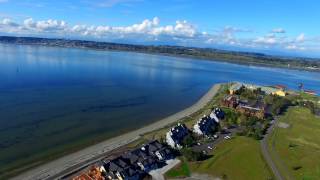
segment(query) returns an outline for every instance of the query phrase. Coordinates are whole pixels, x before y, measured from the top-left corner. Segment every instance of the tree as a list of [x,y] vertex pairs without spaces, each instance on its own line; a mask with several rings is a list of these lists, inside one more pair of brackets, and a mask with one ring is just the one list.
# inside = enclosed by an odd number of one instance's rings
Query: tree
[[255,138],[257,140],[261,140],[263,137],[263,131],[261,127],[259,126],[254,129],[253,138]]
[[204,160],[206,157],[206,155],[201,152],[198,152],[194,151],[190,148],[183,148],[181,151],[182,155],[189,161],[197,161]]
[[194,144],[195,140],[194,142],[194,136],[193,138],[190,134],[184,137],[182,142],[184,146],[189,147],[190,147]]

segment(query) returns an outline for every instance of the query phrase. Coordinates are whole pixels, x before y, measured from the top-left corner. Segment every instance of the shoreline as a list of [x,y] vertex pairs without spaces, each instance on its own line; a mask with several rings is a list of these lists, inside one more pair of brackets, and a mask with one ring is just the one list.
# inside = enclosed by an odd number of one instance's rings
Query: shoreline
[[166,126],[176,122],[183,118],[188,116],[196,112],[202,108],[208,103],[212,100],[212,99],[217,93],[221,86],[221,84],[215,84],[195,103],[189,107],[174,114],[141,128],[137,129],[116,137],[111,138],[94,145],[88,147],[71,154],[67,155],[52,161],[34,168],[12,178],[17,180],[21,179],[30,180],[45,179],[49,179],[65,170],[76,166],[80,164],[84,165],[89,164],[97,160],[101,156],[113,150],[126,145],[140,138],[142,134],[145,134],[165,127]]
[[[218,62],[227,63],[246,66],[264,67],[267,68],[276,68],[290,70],[302,71],[311,72],[320,72],[320,68],[304,67],[294,67],[285,65],[271,64],[260,62],[256,62],[252,61],[248,62],[242,61],[241,62],[231,58],[211,58],[203,56],[186,55],[180,54],[163,53],[157,52],[136,51],[132,50],[112,49],[99,49],[87,47],[64,46],[56,45],[45,45],[41,44],[23,43],[17,43],[13,45],[18,45],[37,46],[43,47],[64,48],[69,48],[87,50],[100,51],[121,52],[126,52],[137,53],[154,55],[158,55],[170,57],[187,58],[196,59],[200,60]],[[12,45],[12,44],[13,43],[0,42],[0,44]]]

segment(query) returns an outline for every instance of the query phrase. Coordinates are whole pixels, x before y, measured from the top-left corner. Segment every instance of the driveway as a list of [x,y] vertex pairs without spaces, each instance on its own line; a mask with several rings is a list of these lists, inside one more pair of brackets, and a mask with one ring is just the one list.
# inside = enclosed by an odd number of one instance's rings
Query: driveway
[[177,165],[181,162],[179,159],[171,159],[173,160],[168,160],[166,161],[167,165],[159,169],[153,170],[148,173],[153,177],[151,178],[154,180],[165,180],[164,175],[165,173]]

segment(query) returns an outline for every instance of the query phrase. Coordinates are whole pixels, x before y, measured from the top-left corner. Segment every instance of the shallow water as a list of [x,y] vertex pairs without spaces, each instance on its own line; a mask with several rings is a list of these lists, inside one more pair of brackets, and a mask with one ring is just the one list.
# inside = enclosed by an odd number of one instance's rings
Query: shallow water
[[189,106],[195,102],[215,83],[234,81],[239,81],[264,85],[283,84],[295,89],[299,83],[303,82],[306,88],[320,92],[320,73],[298,71],[273,68],[265,68],[237,65],[226,63],[134,53],[120,52],[113,52],[33,46],[7,45],[0,44],[0,168],[11,163],[49,152],[54,153],[67,148],[72,148],[85,142],[92,142],[137,128],[162,118]]

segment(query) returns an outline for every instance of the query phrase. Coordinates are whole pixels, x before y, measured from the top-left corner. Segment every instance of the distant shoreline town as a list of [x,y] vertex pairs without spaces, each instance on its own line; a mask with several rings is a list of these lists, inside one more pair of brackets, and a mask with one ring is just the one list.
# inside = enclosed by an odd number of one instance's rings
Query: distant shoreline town
[[158,46],[148,45],[138,45],[114,43],[90,41],[79,40],[59,39],[27,37],[0,36],[0,43],[28,45],[35,45],[59,47],[74,48],[81,48],[97,50],[105,50],[126,51],[144,53],[167,55],[172,56],[198,58],[208,60],[226,62],[247,65],[270,67],[274,67],[320,72],[320,59],[296,57],[291,57],[273,56],[260,53],[243,52],[222,50],[209,48],[202,48],[190,47],[176,46],[156,45]]

